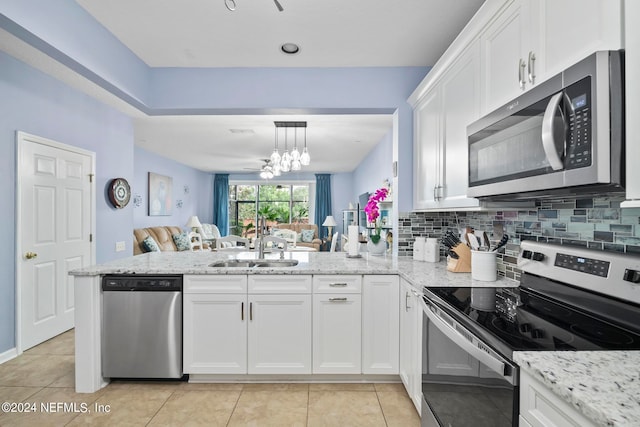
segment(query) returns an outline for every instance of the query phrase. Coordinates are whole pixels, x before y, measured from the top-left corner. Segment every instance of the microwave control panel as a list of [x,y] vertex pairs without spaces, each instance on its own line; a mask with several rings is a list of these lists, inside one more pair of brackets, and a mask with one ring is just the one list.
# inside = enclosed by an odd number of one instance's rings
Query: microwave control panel
[[590,166],[592,162],[592,131],[590,82],[591,78],[588,77],[573,84],[565,89],[569,104],[566,109],[568,118],[567,129],[567,141],[565,163],[565,169],[575,169]]

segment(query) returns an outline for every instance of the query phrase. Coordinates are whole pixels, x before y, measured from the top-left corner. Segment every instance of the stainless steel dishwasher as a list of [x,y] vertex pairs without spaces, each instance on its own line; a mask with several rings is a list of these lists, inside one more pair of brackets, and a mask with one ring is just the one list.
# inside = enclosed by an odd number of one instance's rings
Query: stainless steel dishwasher
[[109,378],[182,378],[182,276],[136,275],[108,275],[103,277],[102,284],[103,295],[102,314],[102,376]]

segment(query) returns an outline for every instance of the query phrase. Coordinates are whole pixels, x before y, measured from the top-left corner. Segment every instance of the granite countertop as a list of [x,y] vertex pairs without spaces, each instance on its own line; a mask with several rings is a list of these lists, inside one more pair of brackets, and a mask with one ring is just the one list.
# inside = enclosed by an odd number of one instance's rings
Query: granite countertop
[[[285,259],[298,259],[299,263],[296,267],[250,268],[224,267],[220,268],[208,267],[212,262],[228,259],[254,259],[258,256],[255,252],[239,251],[225,251],[213,252],[209,251],[193,252],[159,252],[143,254],[71,271],[69,274],[77,276],[91,276],[109,274],[287,274],[398,274],[410,282],[416,289],[421,290],[423,286],[441,287],[517,287],[519,282],[501,277],[496,282],[485,282],[472,279],[470,273],[453,273],[446,270],[446,263],[444,259],[437,263],[415,261],[410,257],[381,256],[371,256],[365,253],[361,258],[347,258],[344,252],[286,252]],[[266,254],[266,258],[278,259],[279,254]]]
[[543,383],[546,387],[575,408],[598,425],[615,426],[640,426],[640,351],[563,351],[561,352],[514,352],[514,360],[521,368]]

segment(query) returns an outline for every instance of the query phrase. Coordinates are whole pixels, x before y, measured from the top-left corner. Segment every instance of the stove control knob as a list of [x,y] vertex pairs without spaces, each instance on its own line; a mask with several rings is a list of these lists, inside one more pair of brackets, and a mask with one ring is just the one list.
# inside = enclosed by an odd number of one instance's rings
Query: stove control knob
[[528,323],[524,323],[519,325],[520,332],[525,333],[527,333],[531,331],[531,325]]
[[539,339],[544,337],[544,331],[541,329],[533,329],[532,332],[532,337],[536,339]]
[[532,259],[535,261],[542,261],[545,259],[545,255],[542,253],[538,252],[534,252],[532,256]]
[[623,280],[633,283],[640,283],[640,271],[636,270],[629,269],[625,269],[624,275],[623,276]]
[[528,250],[523,250],[522,254],[522,258],[529,259],[533,258],[532,257],[532,252]]

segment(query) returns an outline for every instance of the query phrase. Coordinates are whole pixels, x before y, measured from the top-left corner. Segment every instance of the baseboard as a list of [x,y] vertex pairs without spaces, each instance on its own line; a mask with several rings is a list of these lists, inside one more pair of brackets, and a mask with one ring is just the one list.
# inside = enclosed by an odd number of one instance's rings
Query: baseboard
[[17,349],[15,348],[11,348],[13,349],[8,350],[3,353],[0,353],[0,364],[4,363],[18,356]]

